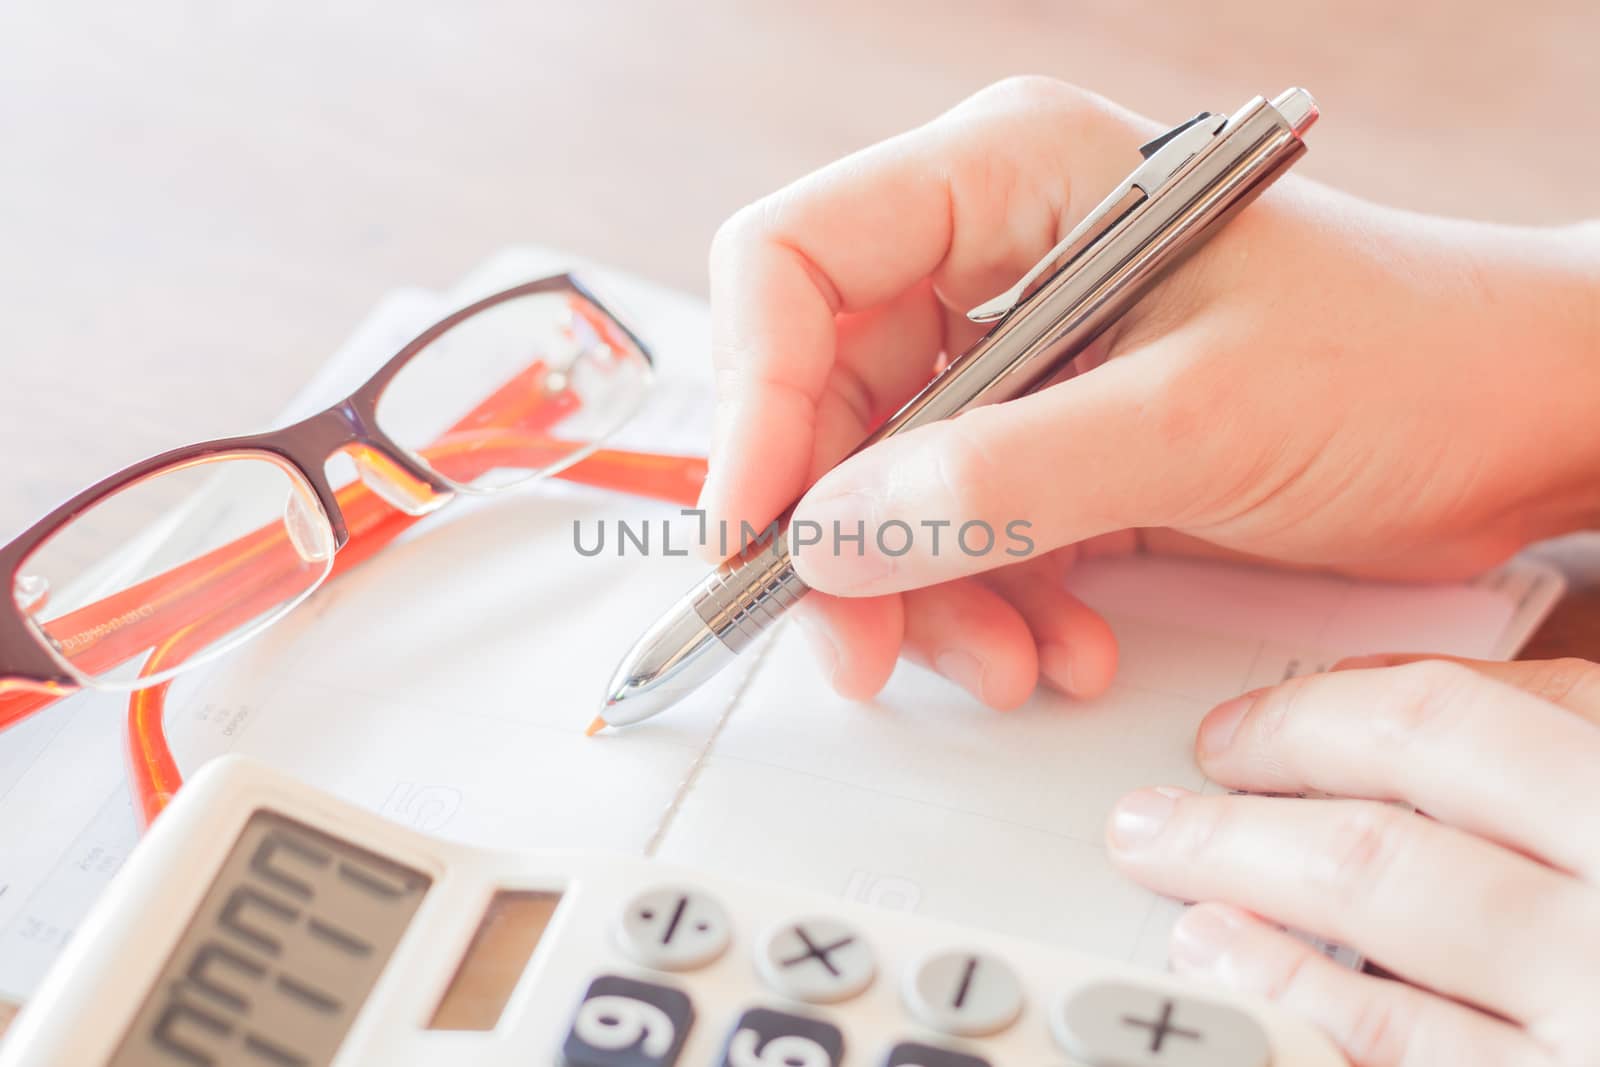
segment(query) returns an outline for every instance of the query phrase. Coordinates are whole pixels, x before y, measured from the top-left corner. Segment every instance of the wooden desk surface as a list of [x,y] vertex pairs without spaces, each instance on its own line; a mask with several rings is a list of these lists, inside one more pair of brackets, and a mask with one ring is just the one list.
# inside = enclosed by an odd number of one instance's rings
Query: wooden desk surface
[[672,5],[606,0],[517,4],[399,0],[313,5],[153,1],[124,5],[70,2],[0,5],[0,457],[0,540],[73,491],[125,463],[179,442],[252,429],[271,417],[383,291],[408,282],[442,287],[497,247],[521,241],[560,245],[691,290],[704,291],[704,250],[717,223],[743,203],[828,160],[924,120],[990,81],[1015,72],[1046,73],[1077,81],[1154,116],[1175,119],[1299,83],[1315,91],[1325,111],[1304,173],[1406,207],[1533,223],[1600,216],[1600,160],[1591,105],[1600,98],[1600,6],[1578,0],[1548,4],[1220,0],[1198,6],[1117,0],[1059,4],[1014,0],[964,5],[917,2],[755,4],[724,0]]

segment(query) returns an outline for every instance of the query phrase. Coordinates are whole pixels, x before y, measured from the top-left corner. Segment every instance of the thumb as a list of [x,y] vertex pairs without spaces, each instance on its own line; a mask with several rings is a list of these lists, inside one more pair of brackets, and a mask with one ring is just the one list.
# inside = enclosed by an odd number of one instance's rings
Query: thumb
[[880,441],[822,476],[794,511],[791,533],[796,569],[807,585],[835,595],[870,596],[923,587],[1000,566],[1094,536],[1130,527],[1171,525],[1187,510],[1208,477],[1200,462],[1208,448],[1195,445],[1202,419],[1166,415],[1156,382],[1163,378],[1157,351],[1123,357],[1032,395],[970,412]]

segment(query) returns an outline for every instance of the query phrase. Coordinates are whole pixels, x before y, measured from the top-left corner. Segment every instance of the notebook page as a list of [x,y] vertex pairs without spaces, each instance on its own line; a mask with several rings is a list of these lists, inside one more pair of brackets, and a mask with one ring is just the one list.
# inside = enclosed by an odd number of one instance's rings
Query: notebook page
[[1199,721],[1215,704],[1246,690],[1323,669],[1342,656],[1395,647],[1488,657],[1514,619],[1515,603],[1491,589],[1468,586],[1394,587],[1191,561],[1129,557],[1086,562],[1070,579],[1073,590],[1108,617],[1119,640],[1122,661],[1111,692],[1093,702],[1073,702],[1043,690],[1017,712],[998,714],[921,668],[903,663],[880,698],[867,706],[843,701],[827,690],[797,631],[780,633],[705,762],[660,850],[662,858],[775,880],[1157,966],[1165,965],[1168,932],[1180,909],[1126,882],[1112,867],[1101,844],[1104,822],[1116,798],[1137,787],[1164,784],[1214,791],[1192,759],[1192,743]]

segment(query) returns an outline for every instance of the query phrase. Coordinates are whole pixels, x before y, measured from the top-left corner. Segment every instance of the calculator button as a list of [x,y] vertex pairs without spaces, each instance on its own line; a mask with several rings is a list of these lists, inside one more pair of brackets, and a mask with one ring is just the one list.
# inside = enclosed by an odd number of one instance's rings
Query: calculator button
[[679,971],[701,967],[716,959],[727,948],[731,933],[731,923],[724,909],[713,897],[699,890],[676,887],[660,887],[641,894],[630,901],[620,919],[620,939],[624,950],[638,963],[655,969]]
[[905,989],[906,1002],[913,1015],[931,1028],[962,1036],[981,1036],[999,1031],[1015,1020],[1022,1007],[1021,987],[1015,974],[1008,965],[994,956],[979,951],[957,950],[938,953],[925,959],[910,973]]
[[1090,986],[1068,999],[1052,1020],[1058,1039],[1069,1052],[1096,1067],[1268,1067],[1271,1058],[1268,1037],[1254,1019],[1239,1010],[1211,1001],[1169,994],[1132,985],[1107,983]]
[[904,1042],[892,1047],[882,1067],[990,1067],[989,1062],[977,1056],[913,1042]]
[[671,1067],[678,1060],[694,1018],[694,1011],[687,995],[675,989],[616,976],[602,976],[592,981],[577,1012],[562,1049],[565,1067]]
[[821,1020],[765,1009],[750,1009],[741,1016],[728,1040],[721,1067],[838,1067],[843,1057],[844,1039],[839,1029]]
[[858,994],[869,985],[875,973],[875,963],[869,946],[854,929],[834,919],[809,918],[780,926],[768,936],[757,957],[758,969],[769,984],[781,994],[799,1000],[818,1003],[837,1002]]

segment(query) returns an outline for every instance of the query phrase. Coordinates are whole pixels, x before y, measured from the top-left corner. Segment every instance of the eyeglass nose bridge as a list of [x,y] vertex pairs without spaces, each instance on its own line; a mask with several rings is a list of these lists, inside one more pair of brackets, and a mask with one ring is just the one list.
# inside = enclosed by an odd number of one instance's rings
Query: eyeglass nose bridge
[[454,499],[455,490],[393,443],[375,424],[370,414],[354,401],[349,400],[273,435],[289,459],[307,476],[333,529],[336,546],[341,547],[348,541],[349,531],[334,488],[326,472],[327,462],[337,454],[349,455],[362,483],[385,503],[414,517],[428,514]]
[[363,483],[373,492],[391,506],[412,516],[419,517],[431,513],[450,501],[455,495],[453,490],[439,486],[430,474],[421,476],[407,456],[396,455],[364,443],[348,446],[344,450],[351,458]]

